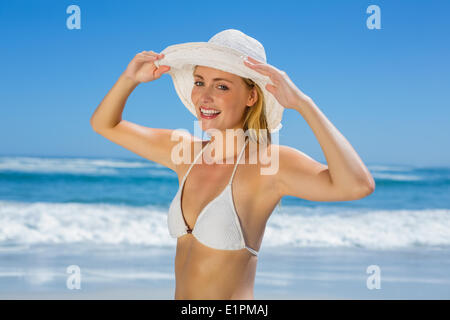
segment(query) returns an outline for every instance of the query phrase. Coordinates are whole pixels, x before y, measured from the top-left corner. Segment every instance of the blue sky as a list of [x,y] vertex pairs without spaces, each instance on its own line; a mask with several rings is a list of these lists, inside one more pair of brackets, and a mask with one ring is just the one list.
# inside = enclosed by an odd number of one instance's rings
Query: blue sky
[[[450,40],[449,1],[174,1],[4,1],[0,2],[0,32],[1,38],[0,65],[2,70],[0,98],[2,115],[0,155],[140,158],[138,156],[95,133],[90,126],[89,120],[93,112],[136,53],[145,50],[161,51],[171,44],[207,40],[216,33],[229,28],[237,29],[259,40],[265,47],[268,63],[285,71],[299,88],[313,99],[319,108],[352,145],[366,164],[390,164],[426,166],[447,166],[450,162],[450,129],[448,125],[450,113]],[[151,127],[168,128],[185,128],[194,134],[193,117],[179,100],[169,75],[163,75],[159,80],[139,85],[129,98],[123,114],[123,119]],[[279,142],[301,150],[322,163],[327,162],[312,129],[297,111],[286,109],[283,116],[283,128],[280,132]],[[81,30],[69,30],[66,26],[66,8],[73,3],[81,8]],[[370,30],[366,27],[367,7],[373,3],[381,8],[381,30]]]

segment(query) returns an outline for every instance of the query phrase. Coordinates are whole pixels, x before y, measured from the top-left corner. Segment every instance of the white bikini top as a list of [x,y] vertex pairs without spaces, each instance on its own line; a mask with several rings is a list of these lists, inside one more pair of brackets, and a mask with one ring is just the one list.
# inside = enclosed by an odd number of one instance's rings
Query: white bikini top
[[255,250],[246,246],[239,218],[234,205],[232,191],[232,181],[238,164],[248,142],[248,138],[238,158],[228,185],[225,188],[217,197],[207,204],[199,214],[192,230],[186,224],[181,206],[181,196],[187,176],[197,160],[201,155],[208,144],[206,145],[196,157],[183,178],[177,193],[171,203],[168,215],[168,227],[170,235],[175,239],[186,234],[191,233],[200,242],[206,246],[216,249],[225,250],[239,250],[245,248],[253,254],[257,256],[258,252]]

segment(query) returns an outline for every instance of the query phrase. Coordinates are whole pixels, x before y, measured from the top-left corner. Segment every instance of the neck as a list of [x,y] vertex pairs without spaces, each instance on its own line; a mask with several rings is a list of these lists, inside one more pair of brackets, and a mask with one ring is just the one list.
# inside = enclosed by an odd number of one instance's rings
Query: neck
[[238,159],[237,158],[244,147],[247,138],[242,130],[228,130],[226,131],[220,131],[220,134],[216,135],[212,135],[208,146],[205,151],[207,156],[208,162],[227,164],[235,163]]

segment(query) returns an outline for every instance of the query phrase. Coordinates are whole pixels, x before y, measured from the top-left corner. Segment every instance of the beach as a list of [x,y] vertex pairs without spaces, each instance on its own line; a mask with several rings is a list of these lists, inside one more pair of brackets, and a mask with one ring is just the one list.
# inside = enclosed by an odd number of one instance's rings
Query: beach
[[[0,157],[0,299],[173,299],[175,290],[174,265],[176,239],[170,237],[167,227],[167,209],[179,186],[175,173],[161,166],[141,160],[117,159],[20,157]],[[291,197],[283,197],[281,208],[276,208],[268,221],[259,253],[254,292],[254,299],[450,299],[450,170],[446,168],[417,168],[405,166],[371,165],[370,169],[376,181],[376,191],[368,197],[357,201],[337,202],[313,202]],[[73,274],[73,268],[79,270],[79,288],[69,288],[68,280]],[[376,275],[373,270],[377,270],[379,288],[367,282]]]
[[[261,251],[259,258],[255,282],[254,299],[285,299],[289,300],[304,299],[450,299],[450,277],[447,272],[450,268],[450,252],[446,249],[424,249],[387,251],[358,249],[328,249],[278,248]],[[172,300],[174,296],[174,273],[173,268],[174,248],[165,250],[146,247],[133,247],[123,248],[115,247],[80,248],[76,246],[43,246],[39,247],[5,250],[0,251],[0,259],[2,266],[0,272],[0,299],[141,299]],[[80,267],[81,280],[79,289],[69,289],[67,285],[68,274],[66,269],[72,264]],[[368,289],[366,282],[370,275],[366,272],[368,265],[378,265],[381,271],[380,278],[380,288]]]

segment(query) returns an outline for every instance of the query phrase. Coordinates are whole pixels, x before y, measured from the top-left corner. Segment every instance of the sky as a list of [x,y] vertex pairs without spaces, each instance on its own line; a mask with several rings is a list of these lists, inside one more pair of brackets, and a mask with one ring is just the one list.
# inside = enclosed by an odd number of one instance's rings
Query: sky
[[[408,1],[404,0],[378,1],[230,1],[21,1],[0,1],[0,68],[0,104],[2,119],[0,129],[0,156],[101,157],[140,159],[140,157],[94,132],[90,124],[91,115],[136,54],[144,50],[159,52],[168,46],[179,43],[207,41],[215,34],[226,29],[238,29],[264,44],[268,63],[286,72],[297,87],[312,99],[322,112],[350,143],[366,165],[448,166],[450,162],[450,101],[450,18],[450,1]],[[172,129],[183,128],[194,134],[194,117],[178,98],[170,76],[166,74],[156,81],[140,84],[128,98],[122,118],[145,126]],[[298,111],[286,109],[283,115],[283,127],[279,133],[279,143],[298,149],[320,162],[326,163],[323,151],[311,128]],[[66,20],[71,14],[65,12],[70,5],[80,6],[81,29],[67,29]],[[365,11],[371,4],[380,7],[381,29],[368,29],[366,21],[372,14]]]

